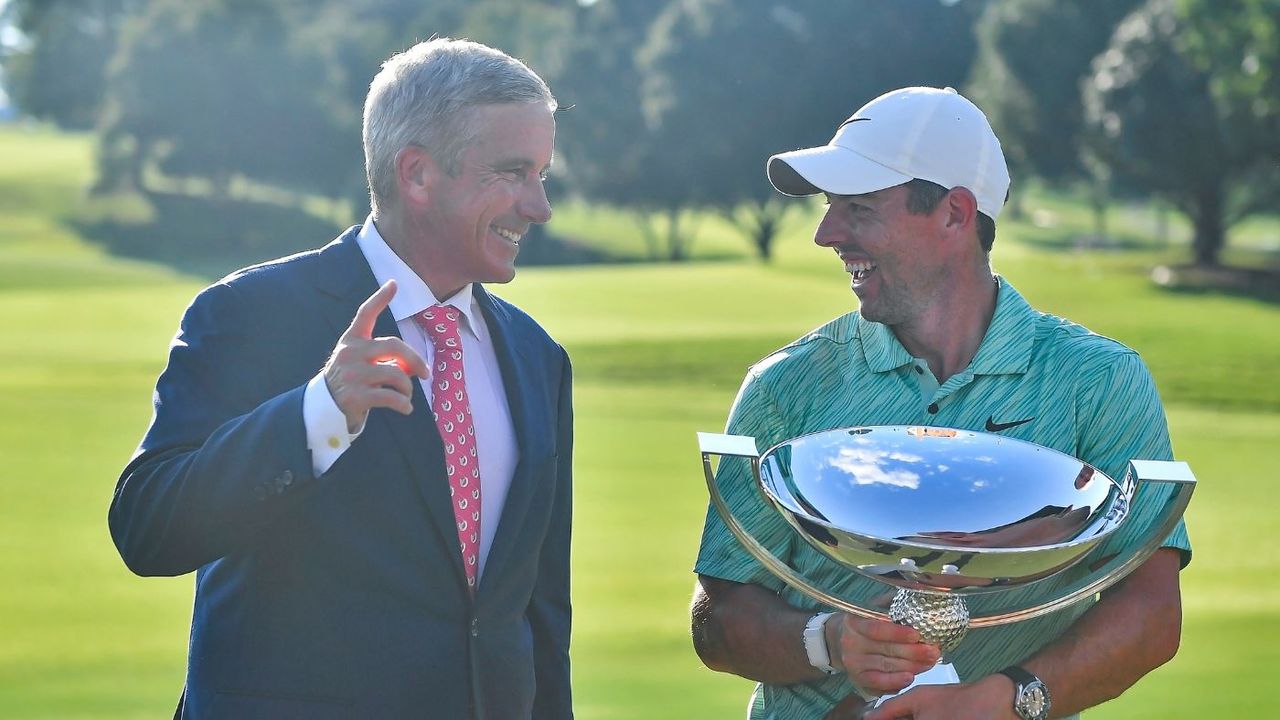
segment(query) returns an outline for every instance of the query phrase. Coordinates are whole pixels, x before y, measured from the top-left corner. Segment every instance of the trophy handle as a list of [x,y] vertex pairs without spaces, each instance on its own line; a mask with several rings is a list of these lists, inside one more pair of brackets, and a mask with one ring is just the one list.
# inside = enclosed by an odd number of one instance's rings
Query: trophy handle
[[[1163,542],[1174,529],[1183,516],[1196,485],[1196,479],[1186,462],[1132,460],[1122,487],[1134,487],[1135,491],[1132,496],[1136,501],[1136,491],[1150,483],[1170,483],[1176,485],[1175,491],[1162,508],[1153,527],[1142,537],[1139,549],[1131,554],[1120,553],[1096,570],[1088,573],[1084,584],[1060,598],[1042,605],[1001,614],[973,617],[970,622],[970,628],[981,628],[1032,619],[1066,607],[1078,601],[1107,589],[1136,569],[1161,547]],[[1087,556],[1081,563],[1089,562]]]
[[758,561],[776,576],[798,591],[818,602],[862,618],[890,621],[889,615],[860,607],[827,593],[810,582],[773,554],[751,535],[732,513],[719,490],[712,467],[711,456],[716,455],[748,458],[751,462],[752,472],[756,480],[754,487],[760,492],[761,481],[759,467],[760,455],[753,437],[736,435],[697,432],[710,498],[715,509],[739,543]]

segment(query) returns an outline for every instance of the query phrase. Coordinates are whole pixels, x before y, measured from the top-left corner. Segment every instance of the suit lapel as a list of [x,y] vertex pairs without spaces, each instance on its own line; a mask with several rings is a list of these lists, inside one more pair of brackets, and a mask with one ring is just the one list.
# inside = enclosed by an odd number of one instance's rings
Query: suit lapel
[[[386,411],[371,413],[362,436],[369,435],[368,442],[389,435],[402,454],[414,484],[421,495],[427,512],[454,569],[457,580],[465,586],[466,581],[448,486],[445,477],[443,449],[429,404],[419,382],[413,382],[413,412],[408,416]],[[355,239],[358,231],[356,226],[321,250],[317,284],[331,301],[324,314],[338,335],[345,331],[359,306],[379,287]],[[375,321],[374,337],[401,336],[391,311],[384,310]]]
[[535,456],[536,446],[533,440],[538,425],[534,416],[537,382],[530,365],[532,358],[517,355],[521,339],[509,311],[494,301],[480,284],[475,284],[474,291],[493,342],[513,423],[518,455],[518,460],[481,581],[482,589],[486,578],[498,574],[520,540],[520,531],[535,489],[534,466],[540,458]]

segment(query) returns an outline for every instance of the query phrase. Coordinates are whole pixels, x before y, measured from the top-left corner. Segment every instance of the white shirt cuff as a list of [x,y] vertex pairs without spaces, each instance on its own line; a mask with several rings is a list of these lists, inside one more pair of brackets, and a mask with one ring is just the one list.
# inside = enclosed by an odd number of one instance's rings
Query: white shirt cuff
[[354,434],[348,433],[346,418],[333,399],[321,372],[309,381],[304,393],[303,404],[303,417],[308,447],[311,452],[313,472],[317,478],[329,469],[359,435],[363,425]]

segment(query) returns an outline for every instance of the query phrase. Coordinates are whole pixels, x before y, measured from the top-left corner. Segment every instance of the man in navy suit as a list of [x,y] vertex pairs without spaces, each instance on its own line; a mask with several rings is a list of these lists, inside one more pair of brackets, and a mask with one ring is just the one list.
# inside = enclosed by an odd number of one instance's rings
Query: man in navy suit
[[552,159],[555,100],[541,77],[498,50],[465,41],[438,38],[388,59],[371,85],[364,111],[364,145],[372,205],[370,217],[321,249],[241,270],[202,291],[188,308],[155,391],[153,422],[118,482],[109,514],[111,534],[127,566],[142,576],[198,573],[185,690],[177,718],[570,718],[569,565],[572,429],[570,365],[565,352],[529,316],[486,291],[480,282],[510,282],[521,237],[552,214],[541,182]]

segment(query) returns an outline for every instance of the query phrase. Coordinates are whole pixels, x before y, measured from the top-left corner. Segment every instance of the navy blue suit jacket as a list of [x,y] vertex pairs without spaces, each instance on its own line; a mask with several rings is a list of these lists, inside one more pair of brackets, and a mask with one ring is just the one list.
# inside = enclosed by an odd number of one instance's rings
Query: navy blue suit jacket
[[[302,418],[304,385],[320,370],[362,301],[376,290],[375,280],[355,241],[358,226],[321,249],[241,271],[205,289],[189,306],[156,389],[155,415],[137,453],[120,477],[109,513],[110,532],[126,564],[139,575],[198,574],[182,718],[298,718],[568,718],[572,716],[568,654],[570,629],[569,574],[572,424],[570,365],[564,351],[529,316],[476,286],[476,297],[491,331],[515,428],[519,461],[475,599],[467,591],[444,471],[442,446],[426,399],[415,381],[413,415],[375,409],[357,441],[320,477],[314,476]],[[385,311],[378,319],[374,336],[398,335],[394,319]]]

